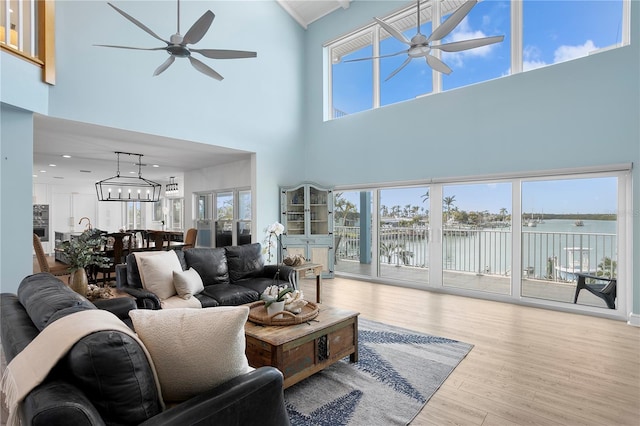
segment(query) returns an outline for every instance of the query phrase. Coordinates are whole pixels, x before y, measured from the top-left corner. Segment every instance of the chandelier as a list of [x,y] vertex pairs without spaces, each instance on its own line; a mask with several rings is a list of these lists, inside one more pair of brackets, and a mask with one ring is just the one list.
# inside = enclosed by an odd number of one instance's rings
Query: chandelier
[[179,191],[178,184],[175,180],[175,177],[171,176],[168,184],[166,184],[165,189],[165,195],[168,197],[176,197],[179,195]]
[[[99,201],[116,201],[127,202],[131,201],[146,202],[152,202],[159,201],[162,185],[142,177],[141,170],[142,165],[141,160],[142,154],[138,154],[123,152],[114,152],[117,156],[117,172],[116,176],[99,181],[95,184],[97,195]],[[132,156],[138,156],[138,176],[120,176],[120,154]]]

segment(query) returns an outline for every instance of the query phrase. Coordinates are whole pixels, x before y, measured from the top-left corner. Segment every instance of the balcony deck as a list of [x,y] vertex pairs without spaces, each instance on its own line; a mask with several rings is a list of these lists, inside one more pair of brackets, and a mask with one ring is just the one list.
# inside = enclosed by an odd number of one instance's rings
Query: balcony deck
[[[511,276],[485,275],[466,272],[444,271],[443,276],[444,287],[456,288],[474,291],[506,295],[510,295]],[[568,303],[573,303],[575,291],[575,282],[562,282],[523,278],[522,283],[523,296]],[[427,279],[428,269],[401,265],[382,264],[379,279],[387,282],[402,281],[413,283],[424,283],[427,289]],[[352,277],[373,277],[373,266],[346,259],[339,259],[335,266],[336,275]],[[579,296],[578,303],[582,305],[586,305],[606,308],[604,301],[586,291],[582,291]]]

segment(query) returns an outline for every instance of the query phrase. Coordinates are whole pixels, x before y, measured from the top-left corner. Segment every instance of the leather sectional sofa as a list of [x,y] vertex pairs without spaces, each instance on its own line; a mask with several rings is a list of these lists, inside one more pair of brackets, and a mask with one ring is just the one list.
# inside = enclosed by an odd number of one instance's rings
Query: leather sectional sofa
[[[120,331],[99,331],[81,338],[56,365],[43,382],[29,393],[23,402],[21,411],[25,424],[37,426],[76,425],[179,425],[204,424],[237,425],[288,425],[289,421],[284,404],[282,374],[275,368],[263,367],[235,377],[212,389],[169,408],[162,410],[150,365],[141,346],[130,336]],[[40,273],[27,277],[21,282],[17,294],[0,293],[0,321],[2,345],[8,363],[19,353],[48,325],[65,316],[79,311],[97,309],[96,305],[74,292],[50,273]],[[137,309],[132,298],[117,298],[100,303],[121,318],[127,317],[130,309]]]
[[[281,285],[290,285],[296,272],[290,267],[283,265],[265,265],[262,254],[262,249],[260,243],[216,248],[192,248],[176,251],[183,270],[191,268],[195,269],[203,280],[204,290],[194,296],[200,301],[202,307],[233,306],[249,303],[259,300],[262,293],[267,287],[274,284]],[[143,287],[135,255],[130,253],[126,258],[126,263],[116,266],[116,287],[135,297],[139,308],[152,309],[161,309],[161,300],[157,295]]]

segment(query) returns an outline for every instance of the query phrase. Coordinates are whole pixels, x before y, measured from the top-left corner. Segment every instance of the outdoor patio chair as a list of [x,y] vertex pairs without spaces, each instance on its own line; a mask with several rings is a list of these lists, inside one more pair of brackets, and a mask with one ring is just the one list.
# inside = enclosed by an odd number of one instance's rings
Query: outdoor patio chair
[[[615,301],[617,294],[617,279],[584,274],[577,274],[578,277],[574,299],[574,304],[577,303],[579,292],[584,289],[604,300],[609,309],[615,309]],[[588,279],[591,283],[586,283]]]

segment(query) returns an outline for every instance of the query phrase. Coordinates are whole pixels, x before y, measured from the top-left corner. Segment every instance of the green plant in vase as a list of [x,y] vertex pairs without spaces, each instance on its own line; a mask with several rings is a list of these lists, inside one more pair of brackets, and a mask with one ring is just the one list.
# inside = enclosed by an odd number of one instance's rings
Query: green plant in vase
[[72,289],[82,295],[86,295],[88,282],[86,272],[86,268],[90,266],[105,267],[109,266],[110,259],[106,257],[101,249],[106,242],[106,238],[101,231],[94,229],[90,229],[85,231],[80,235],[62,243],[60,247],[64,254],[66,260],[69,265],[69,271],[72,275],[70,285]]

